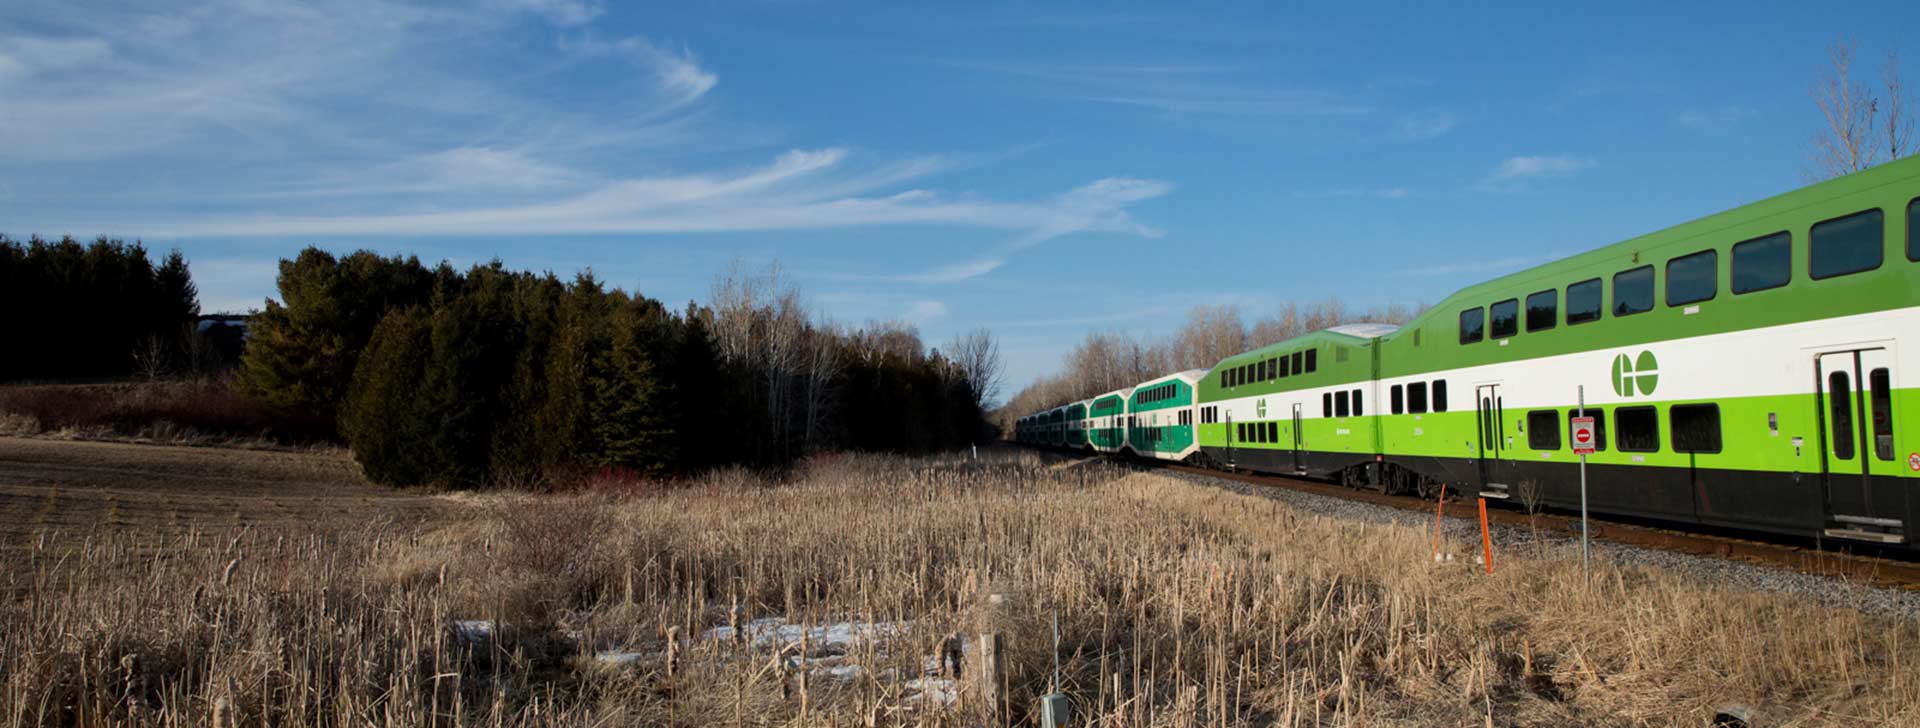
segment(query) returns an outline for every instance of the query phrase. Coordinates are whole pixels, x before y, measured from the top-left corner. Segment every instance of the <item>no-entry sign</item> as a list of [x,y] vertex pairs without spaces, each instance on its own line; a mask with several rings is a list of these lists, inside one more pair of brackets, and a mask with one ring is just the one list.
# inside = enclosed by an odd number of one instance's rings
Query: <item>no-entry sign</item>
[[1575,454],[1582,455],[1589,455],[1595,453],[1595,418],[1591,417],[1570,417],[1572,443]]

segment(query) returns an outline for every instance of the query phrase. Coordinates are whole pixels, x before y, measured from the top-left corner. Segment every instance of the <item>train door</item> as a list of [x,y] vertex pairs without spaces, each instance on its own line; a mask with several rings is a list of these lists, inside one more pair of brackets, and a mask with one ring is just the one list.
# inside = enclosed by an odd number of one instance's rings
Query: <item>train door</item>
[[1236,467],[1235,450],[1236,430],[1231,409],[1227,410],[1225,423],[1227,450],[1227,465],[1230,469]]
[[1292,455],[1293,467],[1296,472],[1304,472],[1303,446],[1304,444],[1301,429],[1301,403],[1295,402],[1292,406],[1291,435],[1292,445]]
[[1506,468],[1504,464],[1506,445],[1503,398],[1500,384],[1483,384],[1476,387],[1477,447],[1481,494],[1486,497],[1507,497],[1508,489]]
[[1815,366],[1817,403],[1821,425],[1823,468],[1827,515],[1825,533],[1832,537],[1890,543],[1906,543],[1904,519],[1908,506],[1900,478],[1901,469],[1908,467],[1907,456],[1895,450],[1894,363],[1892,352],[1882,347],[1816,354]]

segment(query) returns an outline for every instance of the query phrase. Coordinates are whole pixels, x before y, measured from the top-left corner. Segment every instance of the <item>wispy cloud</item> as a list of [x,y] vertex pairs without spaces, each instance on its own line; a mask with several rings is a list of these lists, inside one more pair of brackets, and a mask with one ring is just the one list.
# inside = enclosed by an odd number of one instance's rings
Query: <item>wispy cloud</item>
[[1499,164],[1488,178],[1493,181],[1504,181],[1566,176],[1597,165],[1594,159],[1564,155],[1556,156],[1517,156],[1508,158]]
[[1273,116],[1363,114],[1373,111],[1371,106],[1335,92],[1319,89],[1260,82],[1233,66],[1194,64],[1053,64],[1006,62],[953,62],[951,66],[1030,80],[1042,84],[1047,94],[1074,100],[1149,108],[1181,114]]
[[994,324],[994,328],[1028,328],[1051,327],[1086,326],[1122,323],[1172,315],[1180,311],[1176,306],[1167,305],[1125,310],[1107,314],[1078,317],[1036,319],[1022,319]]
[[1566,252],[1552,252],[1539,255],[1517,256],[1460,263],[1447,263],[1387,271],[1386,275],[1390,277],[1438,277],[1474,274],[1503,274],[1522,270],[1566,257]]
[[939,266],[919,273],[893,277],[897,280],[924,283],[954,283],[987,274],[1003,266],[1012,255],[1052,239],[1075,233],[1090,231],[1129,233],[1146,237],[1158,237],[1161,233],[1158,229],[1136,222],[1129,216],[1126,208],[1133,204],[1167,194],[1173,186],[1160,181],[1125,178],[1106,178],[1057,197],[1047,209],[1053,213],[1042,223],[1032,227],[1023,234],[996,247],[981,257],[959,263]]
[[915,300],[910,303],[900,317],[918,326],[923,327],[949,317],[950,312],[946,304],[936,300]]
[[522,9],[544,16],[556,24],[566,26],[581,25],[592,21],[605,12],[602,3],[597,0],[502,0],[506,6]]
[[[942,224],[1017,231],[1020,235],[999,249],[1007,255],[1060,235],[1093,230],[1152,235],[1158,231],[1134,220],[1125,209],[1133,203],[1165,193],[1165,183],[1120,178],[1101,180],[1040,203],[988,201],[969,197],[951,198],[931,189],[884,190],[906,180],[912,172],[895,169],[872,173],[833,174],[848,159],[847,149],[790,150],[765,166],[723,174],[668,175],[603,181],[582,192],[543,202],[367,215],[233,216],[164,220],[99,221],[103,229],[137,229],[168,237],[323,235],[495,235],[537,233],[672,233],[822,229],[858,226]],[[519,164],[522,160],[482,154],[459,165]],[[951,279],[957,280],[991,271],[990,266]]]
[[1444,112],[1429,112],[1401,119],[1399,133],[1400,138],[1408,140],[1427,140],[1444,136],[1454,130],[1458,125],[1458,120],[1451,114]]
[[1597,161],[1591,158],[1568,155],[1529,155],[1510,157],[1504,160],[1475,186],[1480,190],[1498,192],[1523,192],[1531,190],[1535,184],[1543,180],[1568,177],[1597,165]]
[[1745,120],[1758,115],[1757,110],[1741,105],[1726,105],[1715,108],[1692,108],[1684,110],[1677,114],[1674,120],[1676,124],[1704,132],[1719,134],[1728,132]]
[[1365,198],[1389,200],[1401,200],[1409,198],[1412,193],[1406,187],[1384,187],[1380,188],[1338,188],[1321,191],[1301,191],[1294,194],[1296,198],[1311,199],[1356,199]]
[[658,85],[672,94],[671,106],[678,106],[693,102],[703,96],[718,83],[718,77],[700,66],[689,49],[662,47],[642,37],[627,37],[608,41],[589,35],[576,39],[562,41],[561,48],[584,56],[620,56],[632,59],[650,72]]

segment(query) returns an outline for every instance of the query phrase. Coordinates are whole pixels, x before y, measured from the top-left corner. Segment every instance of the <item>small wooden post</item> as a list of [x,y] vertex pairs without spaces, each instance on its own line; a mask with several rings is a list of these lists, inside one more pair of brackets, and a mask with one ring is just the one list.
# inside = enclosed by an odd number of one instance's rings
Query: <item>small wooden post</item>
[[1441,561],[1441,544],[1442,522],[1446,492],[1446,483],[1443,482],[1436,504],[1436,514],[1433,532],[1433,554],[1435,561]]
[[1486,573],[1490,575],[1493,573],[1493,564],[1488,524],[1485,498],[1479,498],[1478,503],[1480,524],[1482,531],[1485,568]]
[[1003,701],[1002,686],[1005,678],[1002,650],[1004,646],[1000,635],[988,632],[980,634],[981,669],[979,677],[991,724],[999,725],[1003,718],[1002,701]]

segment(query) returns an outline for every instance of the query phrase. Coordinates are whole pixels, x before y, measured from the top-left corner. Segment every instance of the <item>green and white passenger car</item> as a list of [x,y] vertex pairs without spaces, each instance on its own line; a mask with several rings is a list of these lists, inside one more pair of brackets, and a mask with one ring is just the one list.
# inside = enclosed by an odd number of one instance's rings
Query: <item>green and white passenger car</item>
[[[1444,483],[1469,492],[1567,507],[1578,505],[1577,461],[1566,436],[1581,399],[1598,426],[1599,451],[1589,458],[1589,505],[1598,512],[1913,547],[1920,518],[1919,351],[1920,303],[1920,157],[1902,160],[1462,289],[1403,326],[1342,326],[1226,358],[1197,380],[1196,449],[1148,447],[1129,426],[1127,449],[1144,456],[1198,459],[1233,468],[1314,476],[1428,493]],[[1149,412],[1136,402],[1129,404],[1133,426]],[[1165,377],[1135,386],[1134,395],[1166,381]]]

